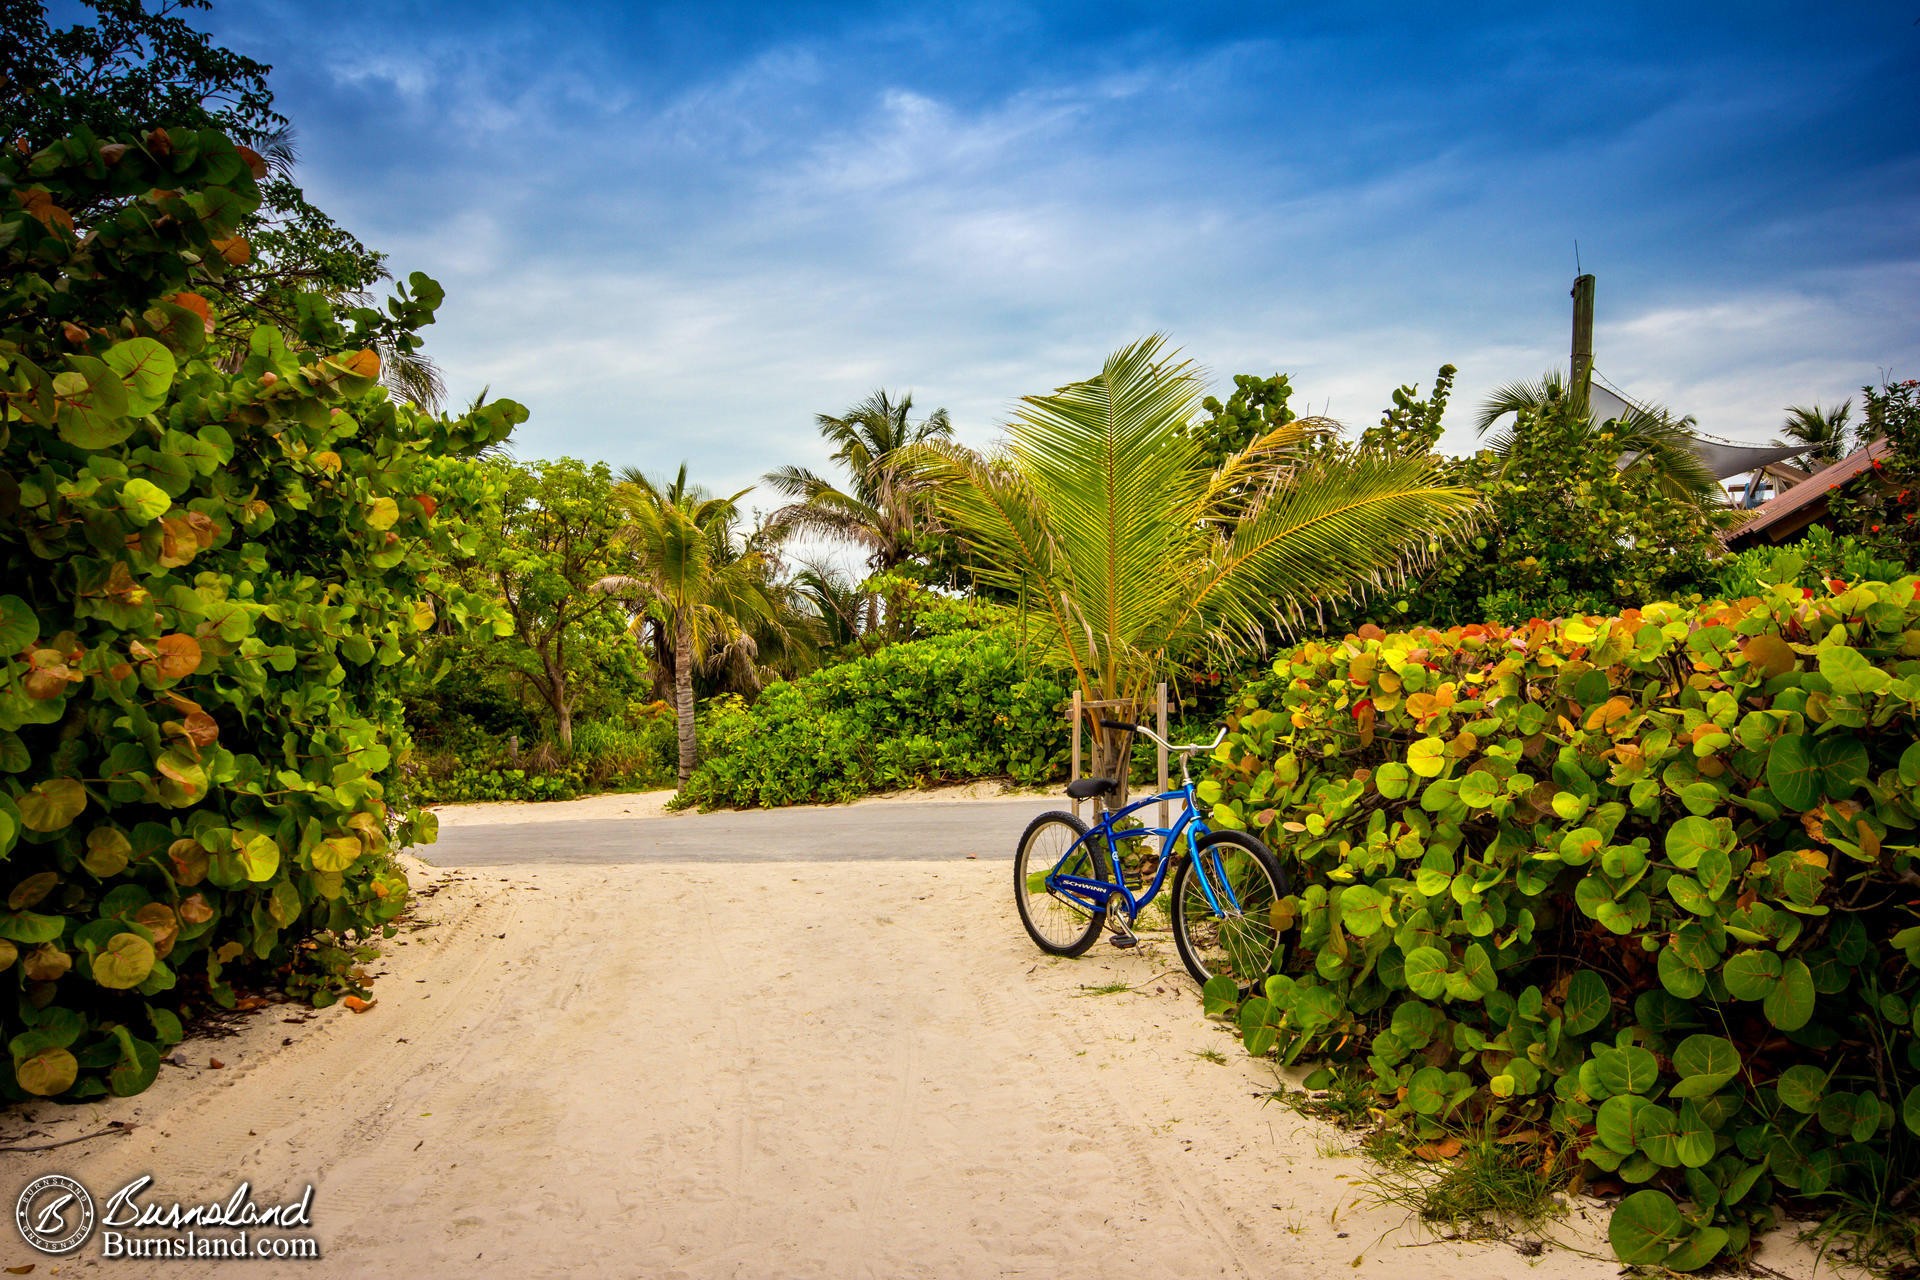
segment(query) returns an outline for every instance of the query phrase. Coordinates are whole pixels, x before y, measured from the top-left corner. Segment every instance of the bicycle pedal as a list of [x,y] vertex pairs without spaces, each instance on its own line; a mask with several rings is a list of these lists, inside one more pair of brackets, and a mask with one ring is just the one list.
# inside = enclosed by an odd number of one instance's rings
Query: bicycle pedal
[[1129,949],[1139,945],[1139,940],[1136,936],[1130,934],[1119,934],[1108,939],[1114,947],[1122,949]]

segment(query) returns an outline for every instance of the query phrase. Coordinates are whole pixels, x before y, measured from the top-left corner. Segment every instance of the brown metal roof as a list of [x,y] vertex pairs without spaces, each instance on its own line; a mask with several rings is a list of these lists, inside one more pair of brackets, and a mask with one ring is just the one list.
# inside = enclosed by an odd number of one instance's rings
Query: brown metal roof
[[1888,441],[1883,437],[1849,454],[1846,458],[1815,473],[1807,479],[1755,508],[1750,518],[1726,534],[1726,543],[1734,549],[1760,541],[1777,542],[1813,522],[1825,513],[1828,494],[1869,469],[1875,461],[1885,458],[1889,452]]

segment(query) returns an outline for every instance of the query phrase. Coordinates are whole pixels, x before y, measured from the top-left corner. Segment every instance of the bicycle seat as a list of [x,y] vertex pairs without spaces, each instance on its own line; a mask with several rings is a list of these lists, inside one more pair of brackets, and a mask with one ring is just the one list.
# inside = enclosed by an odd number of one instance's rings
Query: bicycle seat
[[1094,798],[1112,793],[1117,787],[1116,779],[1090,777],[1071,782],[1066,786],[1066,795],[1073,799],[1080,800]]

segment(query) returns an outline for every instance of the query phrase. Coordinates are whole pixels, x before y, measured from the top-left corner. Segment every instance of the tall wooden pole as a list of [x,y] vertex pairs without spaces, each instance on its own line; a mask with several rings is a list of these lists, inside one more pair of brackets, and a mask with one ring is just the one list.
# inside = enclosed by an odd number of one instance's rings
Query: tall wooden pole
[[1573,325],[1571,351],[1571,375],[1569,391],[1578,396],[1589,383],[1593,365],[1593,339],[1595,288],[1595,278],[1591,273],[1577,276],[1572,289],[1573,307]]

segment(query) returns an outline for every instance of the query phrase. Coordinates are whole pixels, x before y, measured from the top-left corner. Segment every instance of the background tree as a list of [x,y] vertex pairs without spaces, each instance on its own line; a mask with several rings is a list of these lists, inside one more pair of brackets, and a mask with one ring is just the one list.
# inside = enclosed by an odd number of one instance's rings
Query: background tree
[[[821,436],[836,447],[830,458],[846,472],[850,482],[845,490],[806,468],[786,465],[765,475],[765,483],[796,501],[775,511],[768,522],[776,527],[848,543],[865,551],[867,568],[880,575],[892,574],[916,559],[927,559],[940,532],[925,486],[913,470],[902,463],[912,446],[951,438],[951,421],[943,408],[916,422],[911,419],[912,395],[897,399],[881,388],[840,416],[821,414],[815,418]],[[877,594],[870,597],[863,630],[877,627],[882,604]]]
[[1784,441],[1776,439],[1775,444],[1793,443],[1808,446],[1803,456],[1812,469],[1818,469],[1842,460],[1855,446],[1852,439],[1851,414],[1852,404],[1849,398],[1834,409],[1823,409],[1818,405],[1788,407],[1781,431]]
[[1292,391],[1288,377],[1282,373],[1264,377],[1243,374],[1234,376],[1234,389],[1225,403],[1210,395],[1200,402],[1205,415],[1184,426],[1182,434],[1197,446],[1207,465],[1217,467],[1263,435],[1298,419],[1288,404]]
[[756,628],[785,644],[803,643],[791,634],[800,616],[772,577],[766,551],[737,538],[738,501],[747,491],[716,498],[688,484],[684,465],[672,482],[663,484],[629,468],[614,493],[613,514],[625,524],[620,541],[634,563],[626,572],[603,576],[596,589],[606,597],[628,600],[636,633],[658,653],[657,665],[670,668],[679,742],[679,781],[683,788],[698,761],[694,682],[696,664],[730,652],[754,655]]
[[1864,418],[1859,435],[1860,444],[1885,440],[1885,453],[1866,470],[1828,498],[1834,527],[1846,530],[1878,556],[1904,565],[1911,571],[1920,571],[1920,380],[1909,379],[1898,381],[1887,379],[1878,387],[1862,387]]
[[[1535,382],[1512,382],[1496,390],[1481,406],[1475,425],[1496,457],[1506,459],[1513,451],[1519,419],[1529,413],[1536,419],[1549,411],[1563,432],[1572,429],[1566,440],[1568,448],[1602,448],[1599,437],[1605,431],[1612,461],[1625,460],[1623,469],[1646,474],[1664,495],[1696,504],[1704,520],[1726,506],[1726,492],[1698,452],[1693,449],[1695,420],[1690,416],[1677,416],[1661,406],[1636,406],[1623,420],[1597,421],[1591,407],[1588,382],[1571,385],[1558,370],[1550,370]],[[1488,436],[1498,422],[1511,415],[1515,422]]]
[[[1084,696],[1139,702],[1151,684],[1204,653],[1257,647],[1267,628],[1300,624],[1324,603],[1371,592],[1466,526],[1478,503],[1470,489],[1437,482],[1431,462],[1370,455],[1331,459],[1309,456],[1300,448],[1312,432],[1297,421],[1273,426],[1214,466],[1191,431],[1202,390],[1195,369],[1154,336],[1114,353],[1094,378],[1022,400],[1003,448],[988,455],[943,442],[918,450],[922,473],[937,483],[941,513],[975,555],[980,572],[1032,600],[1035,633],[1046,651],[1071,668]],[[1096,731],[1095,769],[1117,778],[1123,745],[1113,733]]]
[[[83,129],[100,137],[153,130],[216,129],[243,147],[259,186],[260,205],[239,222],[228,270],[203,284],[215,300],[216,350],[226,349],[233,364],[245,358],[247,336],[263,321],[296,335],[302,295],[319,294],[335,304],[361,307],[370,345],[382,355],[381,379],[395,392],[429,409],[439,408],[445,392],[438,371],[424,355],[414,327],[365,304],[373,287],[389,278],[385,260],[308,201],[292,175],[297,150],[291,125],[274,107],[267,65],[222,47],[189,23],[187,14],[212,8],[208,0],[82,0],[83,20],[56,26],[39,0],[0,0],[0,141],[35,148]],[[102,209],[68,210],[81,225]]]
[[559,743],[571,749],[580,660],[594,652],[594,623],[617,610],[617,601],[591,588],[609,575],[631,572],[635,563],[623,515],[616,502],[614,477],[605,463],[588,464],[571,458],[523,463],[496,457],[474,463],[490,481],[493,500],[481,519],[488,534],[464,569],[496,592],[511,622],[506,641],[491,655],[526,683],[552,717]]
[[1712,526],[1725,514],[1719,506],[1707,506],[1655,465],[1619,467],[1614,461],[1647,436],[1631,423],[1595,424],[1583,404],[1548,379],[1537,405],[1502,396],[1500,410],[1515,416],[1495,449],[1450,465],[1446,473],[1484,495],[1489,518],[1475,534],[1439,557],[1411,588],[1356,613],[1350,621],[1418,622],[1444,626],[1486,621],[1520,622],[1579,613],[1606,613],[1698,589],[1720,547]]

